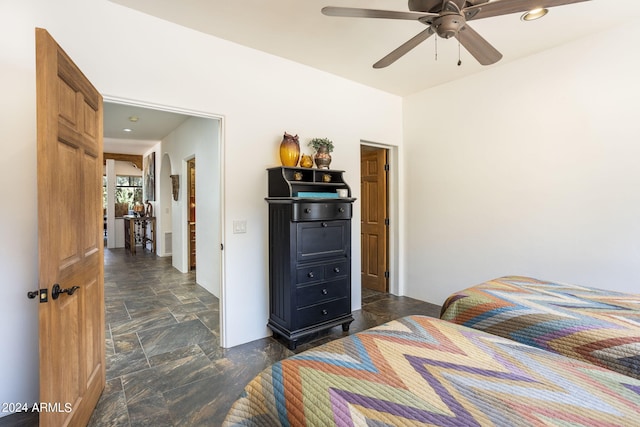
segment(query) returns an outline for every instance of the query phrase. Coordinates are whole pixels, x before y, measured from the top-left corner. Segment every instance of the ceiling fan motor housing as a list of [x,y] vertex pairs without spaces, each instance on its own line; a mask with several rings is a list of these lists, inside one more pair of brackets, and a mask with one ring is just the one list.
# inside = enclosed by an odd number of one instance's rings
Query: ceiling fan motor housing
[[[409,10],[415,12],[434,13],[438,13],[442,11],[447,1],[439,0],[409,0],[408,2]],[[486,3],[490,0],[448,0],[450,1],[458,6],[458,9],[462,9],[465,7],[485,3]]]
[[461,15],[453,14],[445,15],[436,18],[433,22],[432,27],[438,35],[443,38],[448,39],[456,36],[465,24],[465,22]]

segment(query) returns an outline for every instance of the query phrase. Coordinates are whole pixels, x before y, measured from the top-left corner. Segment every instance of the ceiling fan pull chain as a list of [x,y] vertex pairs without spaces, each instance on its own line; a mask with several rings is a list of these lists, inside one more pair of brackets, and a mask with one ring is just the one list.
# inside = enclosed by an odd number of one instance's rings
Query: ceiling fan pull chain
[[462,62],[461,61],[461,44],[458,38],[458,61],[457,65],[460,66],[461,66]]
[[437,61],[438,57],[438,41],[437,43],[438,37],[434,37],[435,43],[435,61]]

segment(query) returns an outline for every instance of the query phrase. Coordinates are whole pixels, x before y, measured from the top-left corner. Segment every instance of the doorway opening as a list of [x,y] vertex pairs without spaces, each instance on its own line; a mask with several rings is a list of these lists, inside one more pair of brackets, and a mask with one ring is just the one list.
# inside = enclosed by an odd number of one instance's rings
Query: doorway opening
[[[196,283],[220,300],[219,320],[222,325],[224,314],[222,295],[224,277],[223,270],[223,256],[220,245],[223,240],[223,190],[222,186],[223,166],[223,120],[221,116],[170,107],[154,105],[127,100],[105,97],[105,102],[118,107],[119,114],[104,118],[105,150],[143,155],[154,152],[157,160],[155,198],[152,203],[156,218],[157,239],[157,257],[171,257],[171,264],[181,273],[193,272],[196,276]],[[196,210],[199,216],[215,219],[196,229],[191,230],[190,223],[195,222]],[[201,265],[197,271],[190,267],[197,257],[213,261]],[[212,166],[199,170],[195,169],[195,158]],[[124,131],[125,123],[115,123],[116,119],[124,120],[127,127],[133,130],[124,135],[116,133]],[[206,188],[208,192],[198,193],[198,205],[194,204],[197,187]],[[198,246],[189,244],[198,233]],[[112,140],[114,149],[108,147],[107,140]],[[150,127],[151,117],[157,118]],[[196,177],[199,185],[195,187]],[[221,326],[219,333],[224,333]]]
[[173,168],[171,159],[168,153],[163,153],[162,160],[160,167],[160,188],[159,195],[160,207],[156,213],[162,227],[158,233],[158,239],[162,242],[158,245],[158,255],[162,257],[172,256],[173,251],[172,232],[171,228],[173,211],[173,204],[171,201],[173,197],[173,192],[174,188],[172,175]]
[[189,234],[188,232],[189,240],[189,270],[196,270],[196,160],[193,158],[187,162],[187,176],[188,180],[187,184],[188,192],[189,214]]
[[361,281],[363,294],[368,292],[389,293],[389,209],[388,173],[389,169],[388,160],[388,149],[380,147],[361,145],[360,155],[361,163]]

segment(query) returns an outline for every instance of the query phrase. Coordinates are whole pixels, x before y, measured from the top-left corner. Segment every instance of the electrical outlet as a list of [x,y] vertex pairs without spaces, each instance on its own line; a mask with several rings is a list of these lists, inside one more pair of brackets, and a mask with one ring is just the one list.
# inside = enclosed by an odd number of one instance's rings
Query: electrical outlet
[[236,234],[242,234],[247,232],[247,221],[245,220],[237,220],[233,221],[233,233]]

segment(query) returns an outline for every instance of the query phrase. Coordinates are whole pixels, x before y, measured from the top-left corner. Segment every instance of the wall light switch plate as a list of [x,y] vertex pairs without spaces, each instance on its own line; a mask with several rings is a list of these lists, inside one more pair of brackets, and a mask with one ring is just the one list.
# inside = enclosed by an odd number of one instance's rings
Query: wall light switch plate
[[246,233],[247,231],[247,221],[245,220],[236,220],[234,221],[233,222],[233,233],[235,234],[239,234]]

